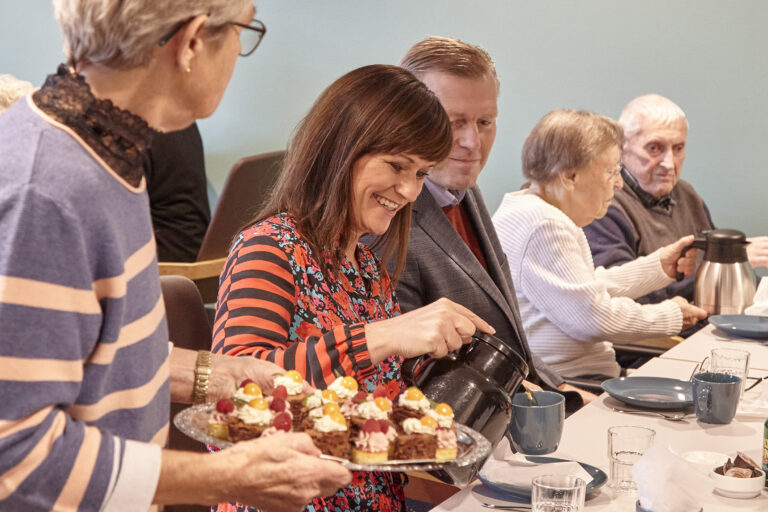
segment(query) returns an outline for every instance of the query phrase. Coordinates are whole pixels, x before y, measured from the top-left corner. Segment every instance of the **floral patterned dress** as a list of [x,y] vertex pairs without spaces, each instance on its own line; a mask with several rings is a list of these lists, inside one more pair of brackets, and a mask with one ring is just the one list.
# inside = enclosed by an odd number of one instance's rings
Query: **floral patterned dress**
[[[359,244],[356,250],[357,268],[347,258],[343,258],[340,276],[324,276],[318,261],[299,232],[291,215],[284,213],[263,220],[240,234],[230,253],[221,278],[213,341],[213,352],[231,355],[248,355],[271,361],[287,369],[297,369],[314,386],[323,390],[339,375],[353,375],[363,391],[372,392],[378,384],[384,384],[393,399],[403,388],[400,372],[401,357],[392,357],[375,365],[369,360],[364,324],[398,315],[399,309],[392,292],[389,276],[368,248]],[[307,512],[378,511],[405,511],[403,485],[407,482],[402,473],[374,472],[354,472],[352,483],[332,496],[316,499],[305,508]],[[221,512],[243,512],[253,510],[243,505],[221,504],[212,509]]]

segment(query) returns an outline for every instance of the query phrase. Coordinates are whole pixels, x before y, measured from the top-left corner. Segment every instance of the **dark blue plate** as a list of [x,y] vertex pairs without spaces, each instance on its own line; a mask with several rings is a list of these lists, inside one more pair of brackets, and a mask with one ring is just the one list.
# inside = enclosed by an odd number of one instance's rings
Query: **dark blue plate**
[[[488,480],[481,471],[477,475],[479,480],[489,487],[512,497],[518,501],[525,502],[530,502],[531,496],[531,487],[520,487],[506,483]],[[607,482],[607,477],[606,473],[598,468],[588,464],[576,461],[581,465],[584,470],[592,476],[592,480],[586,484],[586,492],[587,496],[595,492]],[[531,462],[543,464],[561,462],[569,462],[569,460],[554,457],[536,456],[526,456],[526,459]]]
[[692,388],[690,381],[659,377],[623,377],[606,380],[600,386],[612,397],[628,404],[653,409],[682,409],[693,405]]
[[732,336],[756,339],[768,339],[768,316],[746,315],[715,315],[708,318],[709,322],[719,329]]

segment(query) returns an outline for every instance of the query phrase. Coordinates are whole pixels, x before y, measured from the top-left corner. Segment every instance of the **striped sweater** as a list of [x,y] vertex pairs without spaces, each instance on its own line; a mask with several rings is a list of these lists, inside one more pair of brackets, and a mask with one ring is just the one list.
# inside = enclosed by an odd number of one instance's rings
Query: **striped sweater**
[[611,341],[626,342],[657,336],[677,334],[682,326],[682,313],[676,304],[668,300],[656,305],[639,305],[633,299],[669,284],[672,280],[662,270],[658,251],[647,256],[611,269],[595,269],[585,235],[562,211],[536,196],[519,193],[507,193],[493,217],[493,222],[509,262],[525,331],[532,350],[563,376],[598,375],[617,376],[619,371]]
[[[372,392],[378,384],[384,384],[391,399],[403,388],[400,373],[400,356],[393,356],[375,365],[370,361],[364,324],[398,315],[400,310],[393,296],[388,275],[367,247],[359,243],[356,252],[357,268],[344,256],[337,274],[323,275],[318,259],[297,229],[294,218],[284,213],[263,220],[241,233],[232,249],[222,274],[214,330],[213,351],[231,355],[251,356],[269,360],[288,369],[296,369],[317,388],[324,389],[339,375],[355,376],[362,390]],[[404,510],[403,478],[401,473],[379,472],[354,472],[353,483],[333,495],[314,499],[305,510],[309,512],[388,510]],[[218,512],[243,512],[253,510],[243,505],[219,504]]]
[[39,111],[28,96],[0,117],[0,327],[0,510],[147,510],[159,476],[160,448],[167,436],[169,401],[169,356],[164,310],[157,274],[155,249],[144,182],[133,188],[112,171],[74,132]]

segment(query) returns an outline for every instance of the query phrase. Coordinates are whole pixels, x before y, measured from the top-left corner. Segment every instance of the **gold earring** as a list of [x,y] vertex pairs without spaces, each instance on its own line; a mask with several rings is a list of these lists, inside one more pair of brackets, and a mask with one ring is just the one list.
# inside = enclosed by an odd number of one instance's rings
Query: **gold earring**
[[185,73],[190,73],[191,71],[191,67],[189,66],[187,66],[185,70],[187,72]]

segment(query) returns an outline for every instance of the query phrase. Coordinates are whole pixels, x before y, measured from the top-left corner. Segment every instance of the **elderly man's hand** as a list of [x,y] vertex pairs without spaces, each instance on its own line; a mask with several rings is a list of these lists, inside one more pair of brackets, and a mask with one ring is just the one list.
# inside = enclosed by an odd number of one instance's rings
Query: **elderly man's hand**
[[691,275],[695,271],[697,254],[697,249],[689,249],[681,259],[680,255],[682,251],[693,243],[694,239],[694,235],[689,235],[679,239],[679,240],[660,249],[660,262],[665,273],[671,278],[675,278],[677,272],[687,275]]
[[751,243],[747,246],[747,254],[749,262],[753,268],[762,267],[768,268],[768,236],[759,236],[746,239]]
[[339,488],[351,482],[351,473],[340,464],[318,458],[320,452],[314,445],[308,435],[301,433],[284,434],[280,433],[264,439],[259,439],[237,443],[231,447],[214,455],[225,460],[230,470],[228,489],[231,493],[231,499],[269,511],[300,511],[315,497],[333,495]]
[[691,327],[701,320],[705,319],[708,316],[705,310],[689,303],[687,300],[679,296],[669,299],[676,303],[680,308],[683,315],[683,321],[682,330]]
[[[222,398],[229,398],[244,379],[251,379],[266,393],[272,392],[273,386],[273,377],[275,373],[285,373],[285,369],[273,363],[248,356],[229,356],[213,354],[212,359],[212,372],[209,385],[208,400],[214,402]],[[308,393],[312,392],[314,388],[305,382],[304,391]]]

